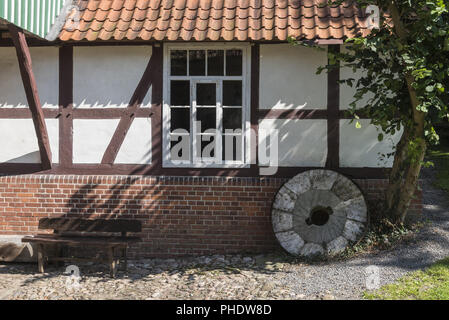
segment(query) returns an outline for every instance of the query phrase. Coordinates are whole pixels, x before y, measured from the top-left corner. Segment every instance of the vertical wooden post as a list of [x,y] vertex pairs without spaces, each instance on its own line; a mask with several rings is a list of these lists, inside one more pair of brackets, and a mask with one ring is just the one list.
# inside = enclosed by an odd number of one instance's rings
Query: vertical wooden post
[[[338,169],[340,165],[339,162],[339,155],[340,149],[339,145],[340,139],[340,121],[339,117],[340,101],[340,86],[338,81],[340,80],[340,70],[338,66],[328,72],[328,98],[327,102],[328,118],[327,122],[328,152],[326,164],[326,168],[334,169]],[[334,53],[338,53],[340,49],[340,45],[329,45],[328,48],[329,52]]]
[[151,155],[151,160],[153,167],[157,171],[162,169],[163,154],[162,149],[163,134],[162,125],[162,116],[163,84],[163,44],[159,43],[158,45],[153,45],[152,58],[154,62],[154,66],[152,76],[152,102],[151,109],[152,107],[151,126],[152,135],[151,142],[152,146]]
[[[255,132],[254,141],[252,141],[253,137],[253,134],[248,142],[246,142],[250,144],[251,150],[255,150],[255,154],[250,156],[250,161],[254,161],[254,163],[251,163],[250,168],[254,175],[259,175],[258,166],[258,156],[259,114],[259,98],[260,76],[260,46],[257,42],[251,46],[251,90],[250,113],[250,117],[251,129]],[[254,159],[251,159],[252,156],[254,156]]]
[[60,165],[64,168],[70,168],[73,164],[73,46],[62,46],[59,50],[59,108],[60,112],[59,127],[59,137],[60,135],[59,151]]
[[28,103],[31,113],[37,137],[42,165],[42,170],[51,169],[52,165],[52,159],[51,152],[46,124],[39,97],[36,82],[32,68],[31,56],[29,50],[23,30],[9,23],[8,28],[15,46],[18,59],[18,62],[25,91]]
[[43,273],[44,273],[44,249],[43,244],[39,244],[37,245],[37,249],[38,267],[38,272]]

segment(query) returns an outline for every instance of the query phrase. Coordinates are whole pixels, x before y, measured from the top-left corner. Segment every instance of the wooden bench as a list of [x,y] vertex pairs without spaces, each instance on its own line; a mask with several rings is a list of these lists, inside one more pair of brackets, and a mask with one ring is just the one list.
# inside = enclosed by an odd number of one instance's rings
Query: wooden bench
[[[115,277],[117,268],[120,262],[120,256],[116,257],[116,250],[119,250],[124,261],[124,271],[127,267],[127,250],[130,243],[141,241],[141,238],[134,236],[129,236],[128,233],[133,232],[141,232],[141,222],[137,220],[119,219],[81,219],[59,218],[45,218],[40,219],[38,228],[41,230],[54,230],[53,234],[39,234],[22,238],[22,242],[29,242],[37,244],[38,271],[43,273],[45,264],[49,259],[47,248],[51,246],[57,249],[57,257],[51,257],[51,261],[94,261],[105,262],[110,265],[110,273],[111,277]],[[88,247],[101,248],[105,250],[106,254],[106,259],[97,257],[85,258],[62,257],[61,252],[64,247],[81,247]]]

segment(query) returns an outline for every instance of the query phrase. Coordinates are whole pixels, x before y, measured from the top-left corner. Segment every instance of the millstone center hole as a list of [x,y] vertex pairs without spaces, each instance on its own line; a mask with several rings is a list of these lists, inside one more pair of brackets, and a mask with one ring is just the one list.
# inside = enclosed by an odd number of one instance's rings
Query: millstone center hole
[[311,210],[310,216],[306,220],[307,225],[315,225],[320,226],[325,225],[328,221],[330,216],[333,212],[331,208],[327,207],[317,206]]

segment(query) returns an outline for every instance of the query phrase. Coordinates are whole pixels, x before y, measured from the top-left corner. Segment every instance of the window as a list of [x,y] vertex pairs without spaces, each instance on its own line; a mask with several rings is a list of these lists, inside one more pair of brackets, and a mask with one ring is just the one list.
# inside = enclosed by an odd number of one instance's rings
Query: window
[[217,45],[199,46],[195,45],[189,46],[169,45],[165,46],[164,65],[164,94],[163,121],[164,167],[240,167],[249,165],[249,98],[249,78],[247,74],[249,69],[248,47],[244,45]]

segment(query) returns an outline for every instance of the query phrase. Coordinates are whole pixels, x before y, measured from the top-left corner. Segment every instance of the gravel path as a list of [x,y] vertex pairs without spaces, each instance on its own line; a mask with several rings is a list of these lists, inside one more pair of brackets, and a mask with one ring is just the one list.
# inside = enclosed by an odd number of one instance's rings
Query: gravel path
[[89,264],[80,265],[81,278],[64,274],[65,268],[49,267],[46,274],[37,274],[35,264],[15,264],[0,263],[0,299],[203,299],[360,299],[362,292],[366,290],[367,266],[377,266],[379,273],[380,285],[392,282],[408,272],[427,267],[437,260],[449,255],[449,199],[443,191],[435,189],[431,183],[433,172],[427,170],[423,176],[424,217],[429,221],[412,240],[403,243],[391,250],[366,255],[341,262],[325,262],[313,264],[291,263],[282,253],[253,256],[243,256],[239,255],[202,257],[179,259],[157,259],[132,261],[128,273],[119,272],[117,279],[110,279],[107,275],[108,270],[106,266]]
[[323,292],[327,292],[338,299],[360,299],[362,292],[366,290],[366,283],[368,272],[367,267],[372,266],[378,267],[380,285],[393,282],[408,272],[427,267],[439,259],[449,256],[449,199],[445,192],[434,187],[431,182],[434,174],[434,170],[423,170],[423,190],[424,218],[426,222],[418,234],[410,241],[405,242],[390,250],[365,255],[346,261],[334,263],[324,263],[320,265],[312,265],[304,266],[296,271],[286,275],[282,280],[285,285],[289,285],[298,291],[303,291],[306,296],[313,297],[319,297]]

